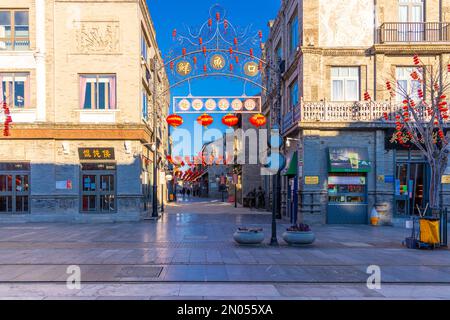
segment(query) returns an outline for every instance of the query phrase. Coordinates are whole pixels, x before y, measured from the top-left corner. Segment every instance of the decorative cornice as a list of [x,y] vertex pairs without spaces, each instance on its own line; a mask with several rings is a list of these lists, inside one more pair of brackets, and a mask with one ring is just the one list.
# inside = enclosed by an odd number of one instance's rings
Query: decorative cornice
[[11,135],[7,137],[0,136],[0,140],[14,140],[18,139],[49,140],[138,140],[144,142],[151,142],[151,133],[145,125],[94,125],[58,124],[14,124],[10,131]]
[[443,44],[443,43],[436,44],[430,43],[422,43],[420,44],[417,43],[413,44],[380,44],[374,45],[372,49],[374,54],[410,55],[413,54],[437,54],[450,53],[450,43]]
[[303,46],[299,50],[304,54],[313,54],[325,56],[365,56],[370,55],[370,50],[366,48],[352,48],[336,47],[330,48]]

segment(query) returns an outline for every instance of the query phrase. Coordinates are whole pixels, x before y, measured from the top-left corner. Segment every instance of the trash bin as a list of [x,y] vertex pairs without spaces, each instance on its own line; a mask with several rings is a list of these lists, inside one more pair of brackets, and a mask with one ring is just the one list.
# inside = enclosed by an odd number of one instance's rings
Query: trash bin
[[375,204],[375,208],[377,211],[379,215],[379,225],[391,225],[392,223],[390,208],[390,207],[389,203],[385,202],[382,202]]

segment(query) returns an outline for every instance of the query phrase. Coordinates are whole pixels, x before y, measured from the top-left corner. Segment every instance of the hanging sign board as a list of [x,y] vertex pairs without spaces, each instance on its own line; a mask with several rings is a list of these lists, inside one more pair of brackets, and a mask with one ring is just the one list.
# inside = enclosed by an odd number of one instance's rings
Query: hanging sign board
[[443,175],[441,180],[442,184],[450,184],[450,175]]
[[173,113],[177,114],[198,113],[206,113],[210,114],[215,113],[223,114],[234,113],[261,113],[262,107],[261,100],[261,96],[250,96],[252,97],[244,96],[201,96],[197,97],[187,96],[182,97],[176,95],[173,99]]

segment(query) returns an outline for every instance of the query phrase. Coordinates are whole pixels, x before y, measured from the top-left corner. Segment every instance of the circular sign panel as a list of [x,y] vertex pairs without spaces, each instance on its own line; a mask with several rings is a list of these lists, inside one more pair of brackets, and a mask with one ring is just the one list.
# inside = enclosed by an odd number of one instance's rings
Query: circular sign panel
[[218,105],[219,109],[223,111],[225,111],[229,108],[230,104],[228,100],[226,99],[221,99],[220,101],[219,99]]
[[247,76],[254,77],[254,76],[258,75],[259,71],[258,66],[258,64],[252,61],[248,62],[244,65],[244,72]]
[[200,99],[194,99],[192,103],[192,108],[197,111],[201,110],[203,107],[203,101]]
[[235,99],[233,100],[231,105],[232,105],[233,110],[237,111],[241,110],[243,105],[241,100],[239,99]]
[[247,99],[244,104],[246,110],[251,111],[252,111],[256,108],[256,104],[255,100],[251,99]]
[[182,99],[178,104],[180,110],[184,111],[188,111],[190,107],[190,103],[189,100],[185,99]]
[[176,68],[176,72],[181,75],[184,76],[186,76],[190,74],[192,70],[192,66],[191,66],[190,62],[186,61],[181,61],[177,63]]
[[217,103],[216,105],[216,101],[212,99],[208,99],[205,104],[205,106],[207,110],[211,111],[215,109],[216,109]]
[[218,54],[216,54],[212,56],[210,62],[211,67],[216,70],[220,70],[224,68],[225,66],[225,59],[222,55]]

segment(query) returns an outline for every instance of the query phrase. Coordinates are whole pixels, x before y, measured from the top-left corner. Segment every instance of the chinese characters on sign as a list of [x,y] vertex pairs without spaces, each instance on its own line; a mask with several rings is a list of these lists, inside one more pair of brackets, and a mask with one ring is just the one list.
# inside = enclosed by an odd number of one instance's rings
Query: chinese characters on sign
[[261,96],[254,96],[250,97],[246,96],[232,97],[233,96],[225,97],[200,97],[185,96],[181,97],[173,97],[173,111],[175,114],[192,113],[199,113],[203,112],[212,113],[261,113]]
[[179,62],[178,62],[176,67],[177,73],[183,76],[185,76],[191,73],[192,69],[192,68],[191,64],[187,61],[181,61]]
[[113,160],[115,159],[114,148],[79,148],[79,156],[80,160]]

